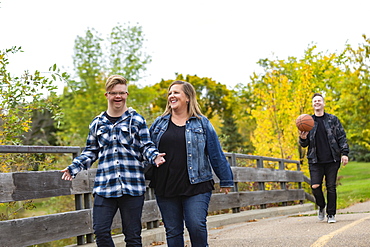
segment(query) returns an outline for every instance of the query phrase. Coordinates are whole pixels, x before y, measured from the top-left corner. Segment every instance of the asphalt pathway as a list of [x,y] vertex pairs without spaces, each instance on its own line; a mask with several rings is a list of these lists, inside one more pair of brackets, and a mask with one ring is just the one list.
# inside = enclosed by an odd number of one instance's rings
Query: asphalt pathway
[[370,200],[338,211],[336,216],[337,222],[329,225],[326,220],[322,221],[318,220],[316,211],[309,211],[302,214],[298,214],[260,219],[249,222],[228,225],[221,227],[209,230],[209,247],[223,247],[264,246],[275,246],[294,247],[298,246],[305,247],[327,247],[354,246],[358,247],[365,246],[370,247]]
[[[345,209],[338,210],[336,217],[337,223],[328,224],[325,220],[320,222],[317,217],[317,212],[314,208],[312,202],[307,204],[282,207],[276,207],[246,211],[235,214],[228,214],[212,216],[208,218],[209,236],[209,246],[214,247],[281,247],[370,247],[370,200],[366,202],[357,204]],[[161,247],[167,247],[163,225],[158,228],[143,231],[143,246],[148,247],[152,246]],[[114,239],[116,247],[125,247],[122,235],[115,235]],[[191,247],[188,234],[185,234],[186,247]],[[94,243],[84,245],[85,247],[96,246]],[[70,247],[74,247],[78,245],[72,245]]]

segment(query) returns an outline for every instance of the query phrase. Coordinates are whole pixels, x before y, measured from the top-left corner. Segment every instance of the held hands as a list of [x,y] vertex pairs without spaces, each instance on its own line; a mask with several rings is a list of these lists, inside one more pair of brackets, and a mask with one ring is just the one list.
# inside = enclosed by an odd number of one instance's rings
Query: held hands
[[70,173],[68,168],[66,168],[62,170],[61,171],[59,171],[63,173],[62,178],[64,180],[66,180],[71,181],[72,179],[72,177]]
[[300,138],[302,139],[306,139],[309,132],[305,131],[300,131],[299,129]]
[[155,159],[156,160],[154,160],[157,167],[158,167],[164,163],[165,163],[166,160],[163,158],[166,154],[167,153],[159,153]]

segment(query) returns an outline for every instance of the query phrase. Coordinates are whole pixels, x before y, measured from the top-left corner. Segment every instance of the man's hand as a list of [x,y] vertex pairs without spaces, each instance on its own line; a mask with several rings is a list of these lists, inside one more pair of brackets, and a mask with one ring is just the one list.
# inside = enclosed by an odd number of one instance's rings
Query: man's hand
[[348,156],[343,155],[341,158],[341,162],[343,165],[344,167],[348,162]]
[[72,179],[72,177],[70,173],[68,168],[66,168],[62,170],[59,172],[63,172],[62,179],[65,180],[71,181]]
[[306,139],[309,132],[305,131],[300,131],[299,129],[300,138],[302,139]]

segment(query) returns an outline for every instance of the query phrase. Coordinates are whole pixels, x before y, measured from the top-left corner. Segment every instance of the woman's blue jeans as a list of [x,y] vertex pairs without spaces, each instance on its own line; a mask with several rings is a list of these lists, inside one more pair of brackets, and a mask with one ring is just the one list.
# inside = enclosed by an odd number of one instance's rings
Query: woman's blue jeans
[[211,191],[203,194],[199,194],[194,196],[186,196],[168,197],[156,196],[157,202],[161,212],[166,231],[167,247],[184,247],[184,221],[188,230],[190,237],[192,247],[204,247],[208,246],[208,237],[206,221],[211,194]]
[[93,213],[93,226],[96,237],[96,243],[98,247],[105,246],[110,247],[114,245],[111,235],[111,227],[113,219],[118,209],[120,210],[122,225],[122,232],[125,236],[126,247],[142,247],[141,232],[141,219],[144,200],[144,196],[137,196],[123,195],[122,197],[114,198],[105,198],[95,194]]

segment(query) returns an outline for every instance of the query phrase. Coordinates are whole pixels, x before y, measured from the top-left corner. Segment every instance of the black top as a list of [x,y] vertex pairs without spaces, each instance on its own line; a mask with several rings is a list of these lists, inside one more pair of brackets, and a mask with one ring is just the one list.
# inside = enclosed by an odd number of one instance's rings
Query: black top
[[154,177],[151,182],[150,187],[155,188],[156,195],[165,197],[184,196],[191,196],[212,191],[214,188],[214,181],[212,180],[196,184],[190,184],[187,168],[187,156],[185,134],[185,126],[178,126],[170,121],[167,129],[160,139],[159,147],[159,151],[166,154],[165,158],[166,162],[154,170]]
[[324,119],[325,115],[319,117],[315,115],[315,120],[318,124],[315,136],[316,148],[316,153],[318,161],[317,163],[330,163],[334,161],[334,159],[332,156],[328,139],[327,134],[324,123]]
[[104,114],[112,124],[115,124],[118,120],[119,119],[122,117],[112,117],[107,114],[107,112],[104,112]]

